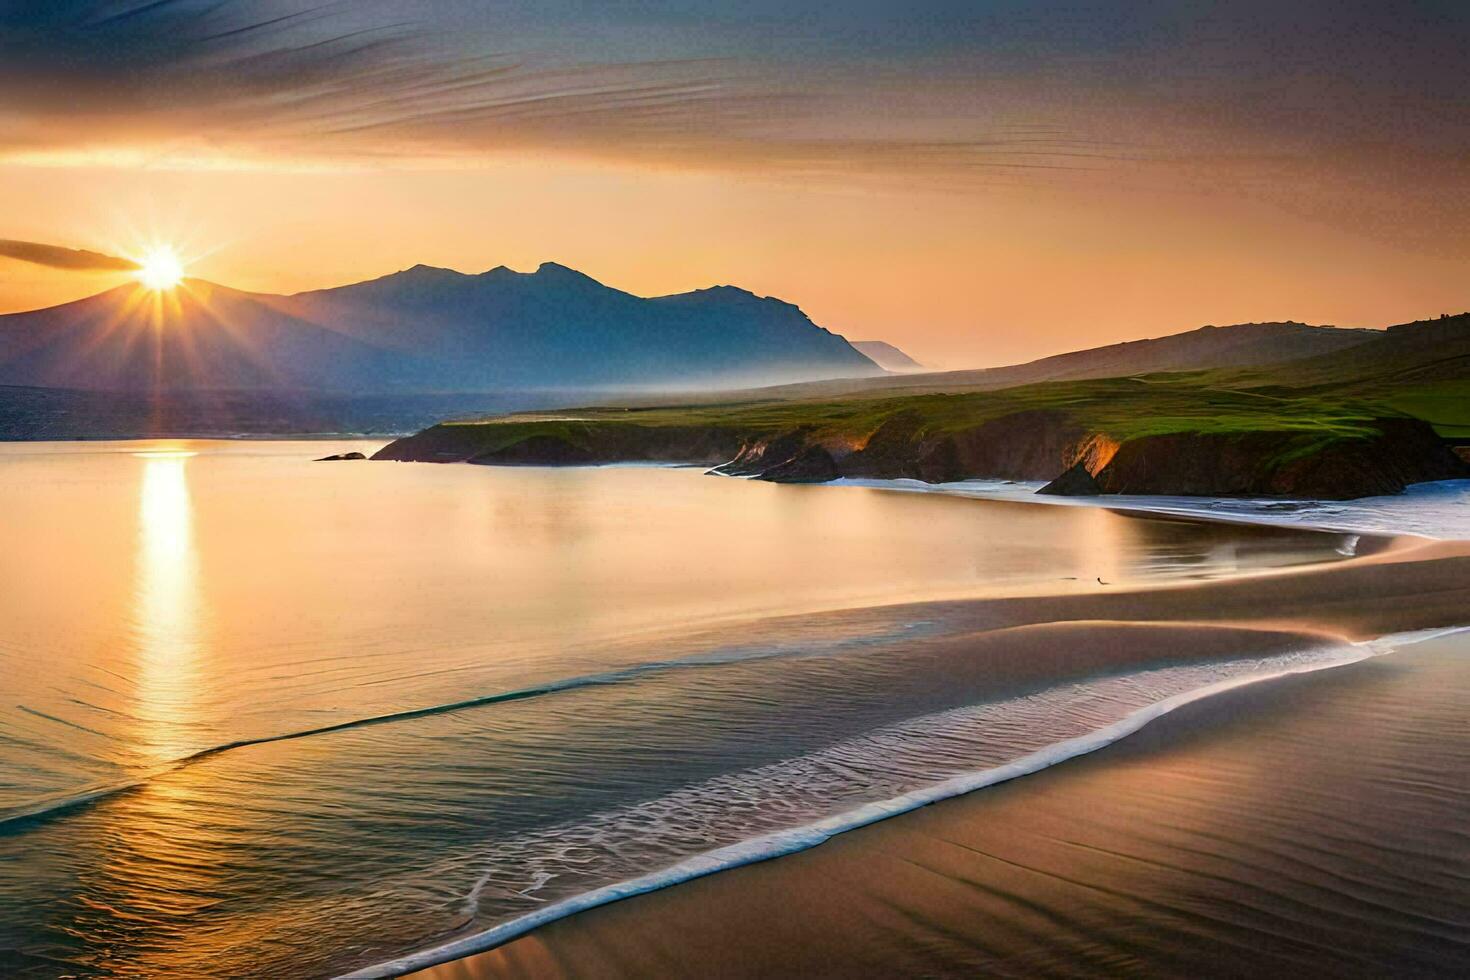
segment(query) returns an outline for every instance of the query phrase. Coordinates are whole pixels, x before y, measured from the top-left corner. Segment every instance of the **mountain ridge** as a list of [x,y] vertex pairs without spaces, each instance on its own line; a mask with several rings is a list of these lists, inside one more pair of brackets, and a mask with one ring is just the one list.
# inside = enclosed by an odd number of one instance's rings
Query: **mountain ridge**
[[151,293],[140,285],[125,285],[56,307],[0,316],[0,384],[103,390],[278,389],[366,392],[405,392],[556,388],[649,387],[689,384],[720,386],[881,374],[881,370],[839,335],[816,324],[794,304],[727,286],[664,297],[640,298],[553,261],[525,274],[500,265],[475,275],[422,264],[362,282],[286,295],[247,292],[192,278],[168,293]]

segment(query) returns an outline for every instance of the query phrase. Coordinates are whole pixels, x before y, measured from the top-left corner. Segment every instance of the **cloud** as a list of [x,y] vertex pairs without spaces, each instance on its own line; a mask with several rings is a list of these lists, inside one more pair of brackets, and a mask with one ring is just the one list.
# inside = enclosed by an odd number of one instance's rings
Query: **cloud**
[[42,243],[4,239],[0,239],[0,258],[8,258],[58,269],[78,271],[136,271],[139,267],[136,263],[127,259],[87,250],[69,248]]
[[[872,59],[910,58],[939,42],[965,15],[963,5],[939,4],[930,16],[895,20],[893,4],[860,2],[840,17],[819,11],[795,16],[789,4],[756,0],[753,20],[732,17],[716,3],[648,3],[600,8],[559,0],[517,9],[459,0],[323,2],[291,0],[19,0],[0,9],[0,155],[44,155],[147,146],[158,160],[207,155],[452,158],[549,151],[639,163],[810,171],[886,168],[912,148],[922,170],[949,156],[961,171],[981,165],[1013,170],[1036,167],[1048,148],[1057,149],[1052,166],[1069,166],[1065,133],[1046,145],[1017,135],[1009,113],[985,109],[985,118],[929,118],[893,103],[903,79],[872,77]],[[879,39],[903,37],[906,23],[911,36],[897,47]]]
[[861,0],[825,5],[749,0],[736,11],[716,0],[645,0],[617,5],[558,0],[511,5],[454,0],[0,0],[0,158],[91,159],[90,153],[157,162],[426,159],[471,164],[501,155],[569,155],[605,162],[825,181],[875,178],[946,191],[988,184],[1105,181],[1154,193],[1180,190],[1262,197],[1368,234],[1419,235],[1429,242],[1466,239],[1470,114],[1464,110],[1463,53],[1470,42],[1470,5],[1460,0],[1245,0],[1205,6],[1194,0],[915,0]]

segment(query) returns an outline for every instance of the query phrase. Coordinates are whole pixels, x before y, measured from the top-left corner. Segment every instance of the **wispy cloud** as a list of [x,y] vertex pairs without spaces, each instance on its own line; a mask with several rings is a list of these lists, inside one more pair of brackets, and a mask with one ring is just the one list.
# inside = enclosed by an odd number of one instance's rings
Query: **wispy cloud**
[[1008,120],[949,118],[912,133],[913,118],[889,119],[880,80],[850,58],[867,44],[843,44],[874,26],[872,11],[853,10],[853,22],[819,17],[791,22],[785,5],[757,4],[770,26],[763,30],[721,14],[717,5],[652,3],[633,12],[554,2],[518,16],[462,0],[433,0],[408,6],[377,1],[321,3],[295,0],[40,0],[0,6],[0,106],[0,153],[40,155],[68,150],[151,147],[160,155],[286,153],[310,156],[467,158],[532,150],[659,164],[814,169],[887,167],[908,151],[924,170],[942,155],[958,165],[1019,169],[1055,148],[1054,166],[1072,166],[1065,134],[1047,144],[1016,134]]
[[138,264],[127,259],[93,251],[69,248],[43,243],[5,239],[0,239],[0,258],[12,259],[57,269],[77,271],[137,271]]

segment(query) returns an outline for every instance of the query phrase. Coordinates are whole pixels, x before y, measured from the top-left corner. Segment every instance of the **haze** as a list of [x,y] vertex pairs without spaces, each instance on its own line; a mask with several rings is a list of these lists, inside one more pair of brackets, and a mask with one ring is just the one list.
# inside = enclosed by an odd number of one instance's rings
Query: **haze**
[[[1237,3],[1207,16],[1179,1],[1055,6],[1016,2],[901,4],[868,2],[816,10],[759,1],[728,15],[719,4],[646,2],[610,10],[561,1],[518,13],[447,0],[414,5],[411,23],[392,4],[63,2],[7,6],[0,16],[0,237],[129,257],[163,240],[193,259],[188,274],[251,290],[289,292],[360,280],[423,262],[469,271],[558,261],[645,296],[728,282],[798,303],[820,324],[854,339],[884,338],[935,367],[982,366],[1214,323],[1285,319],[1372,326],[1463,309],[1470,244],[1470,115],[1464,112],[1462,67],[1470,14],[1461,3]],[[126,271],[63,269],[0,257],[0,312],[77,299],[122,281]]]

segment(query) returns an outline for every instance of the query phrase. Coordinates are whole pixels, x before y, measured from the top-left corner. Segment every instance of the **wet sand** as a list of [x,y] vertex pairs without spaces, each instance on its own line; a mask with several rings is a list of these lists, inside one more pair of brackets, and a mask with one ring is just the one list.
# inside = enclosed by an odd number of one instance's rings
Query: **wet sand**
[[[726,872],[574,915],[492,950],[413,975],[434,980],[497,977],[1024,975],[1164,974],[1463,975],[1470,969],[1470,725],[1470,637],[1459,635],[1351,666],[1264,682],[1187,705],[1106,748],[1037,773],[842,835],[806,852]],[[1132,593],[947,604],[945,616],[972,619],[977,632],[933,642],[994,650],[982,659],[1030,674],[1047,650],[1091,648],[1089,668],[1138,657],[1154,641],[1208,656],[1220,641],[1247,635],[1282,643],[1308,635],[1361,639],[1389,632],[1459,624],[1470,618],[1470,546],[1401,539],[1370,556],[1347,563],[1251,579]]]

